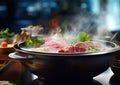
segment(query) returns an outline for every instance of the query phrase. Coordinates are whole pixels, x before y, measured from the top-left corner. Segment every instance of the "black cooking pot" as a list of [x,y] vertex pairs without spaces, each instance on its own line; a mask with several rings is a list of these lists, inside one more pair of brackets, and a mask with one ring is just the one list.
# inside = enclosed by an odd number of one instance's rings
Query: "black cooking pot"
[[85,80],[87,79],[91,79],[101,73],[108,69],[109,66],[114,57],[115,52],[119,51],[120,49],[120,47],[114,43],[109,41],[100,41],[100,42],[105,44],[110,47],[112,47],[112,49],[108,49],[103,52],[98,52],[90,53],[92,52],[86,53],[71,53],[73,54],[67,53],[49,53],[37,52],[29,51],[22,49],[22,47],[24,44],[25,43],[18,44],[14,46],[17,52],[8,54],[10,58],[12,58],[16,59],[21,60],[22,64],[30,71],[34,74],[38,76],[40,80],[41,79],[50,79],[48,80],[57,79],[64,79],[62,78],[69,79],[81,79]]

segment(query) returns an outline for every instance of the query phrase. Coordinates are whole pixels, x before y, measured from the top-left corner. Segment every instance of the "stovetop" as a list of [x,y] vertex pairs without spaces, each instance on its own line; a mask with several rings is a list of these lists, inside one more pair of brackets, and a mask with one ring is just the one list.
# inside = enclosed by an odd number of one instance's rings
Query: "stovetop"
[[[116,78],[116,77],[111,70],[111,68],[109,68],[109,69],[97,76],[93,78],[93,84],[92,85],[120,85],[120,78]],[[84,85],[82,84],[81,83],[81,82],[80,80],[78,84],[78,81],[76,84],[75,82],[73,83],[65,84],[67,83],[62,83],[58,82],[57,84],[49,84],[43,81],[39,81],[37,77],[34,75],[33,76],[33,80],[26,84],[29,85]],[[86,80],[87,81],[83,81],[87,83],[85,85],[91,85],[86,82],[88,81]],[[71,81],[70,80],[70,82],[71,82]]]

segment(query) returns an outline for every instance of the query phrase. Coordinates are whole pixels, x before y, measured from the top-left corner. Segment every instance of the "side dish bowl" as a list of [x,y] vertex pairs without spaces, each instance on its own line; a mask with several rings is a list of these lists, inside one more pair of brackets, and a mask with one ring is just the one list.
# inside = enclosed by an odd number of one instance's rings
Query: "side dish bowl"
[[8,55],[10,53],[15,51],[14,46],[13,44],[8,44],[8,46],[6,47],[0,47],[0,54],[4,55]]
[[0,54],[8,54],[15,51],[13,47],[8,47],[4,48],[0,48]]

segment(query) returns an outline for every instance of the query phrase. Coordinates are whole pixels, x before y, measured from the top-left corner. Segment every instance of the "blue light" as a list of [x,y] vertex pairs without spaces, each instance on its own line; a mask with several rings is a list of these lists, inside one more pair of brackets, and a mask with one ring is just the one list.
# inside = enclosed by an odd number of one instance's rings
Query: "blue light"
[[0,11],[6,11],[7,9],[7,7],[5,6],[0,6]]
[[92,13],[99,14],[100,10],[100,0],[88,0],[90,4],[90,9]]
[[43,2],[42,5],[43,8],[48,8],[49,7],[49,3],[47,2]]
[[86,7],[87,9],[87,4],[86,3],[82,3],[80,7],[85,9]]
[[56,8],[57,6],[56,2],[52,2],[54,1],[50,2],[50,7]]

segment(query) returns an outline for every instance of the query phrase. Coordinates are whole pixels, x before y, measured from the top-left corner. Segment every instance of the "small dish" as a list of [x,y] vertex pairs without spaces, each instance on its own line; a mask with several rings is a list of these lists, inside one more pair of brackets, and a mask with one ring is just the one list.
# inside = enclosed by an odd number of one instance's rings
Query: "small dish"
[[[0,54],[8,54],[15,51],[14,48],[14,44],[11,42],[13,42],[13,38],[0,38]],[[2,46],[3,44],[4,42],[4,46]],[[5,46],[5,44],[6,44],[6,45]]]
[[5,48],[0,48],[0,54],[8,54],[15,51],[16,50],[12,47],[7,47]]
[[117,60],[117,59],[113,61],[111,65],[111,69],[115,76],[120,78],[120,60]]

